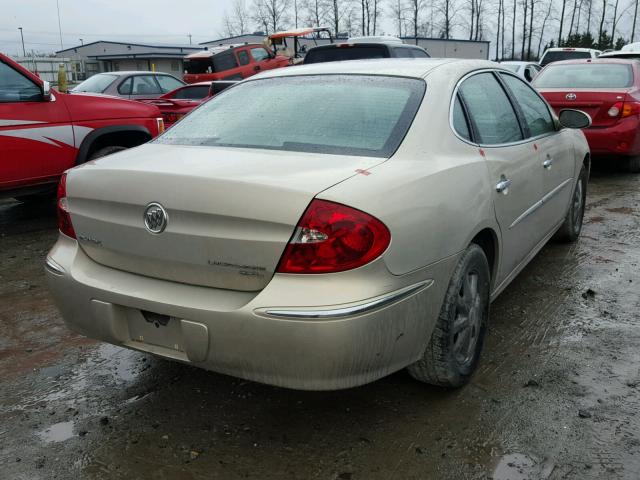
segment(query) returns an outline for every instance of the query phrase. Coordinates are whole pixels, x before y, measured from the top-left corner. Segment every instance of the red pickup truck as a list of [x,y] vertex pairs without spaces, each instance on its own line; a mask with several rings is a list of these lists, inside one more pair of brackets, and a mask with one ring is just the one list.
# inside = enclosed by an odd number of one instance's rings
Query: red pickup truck
[[24,201],[40,198],[41,194],[50,192],[65,170],[88,160],[141,144],[156,136],[164,130],[164,123],[157,107],[130,100],[86,94],[64,94],[50,88],[49,84],[9,58],[0,53],[0,197],[15,197]]

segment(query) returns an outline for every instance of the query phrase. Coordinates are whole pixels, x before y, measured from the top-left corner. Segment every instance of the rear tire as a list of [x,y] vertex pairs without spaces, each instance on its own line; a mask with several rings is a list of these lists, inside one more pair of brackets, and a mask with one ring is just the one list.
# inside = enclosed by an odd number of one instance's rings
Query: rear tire
[[479,361],[489,316],[490,290],[490,271],[487,259],[482,249],[477,244],[471,244],[463,253],[452,275],[433,333],[421,359],[408,367],[409,374],[417,380],[439,386],[448,387],[459,387],[467,383],[475,370]]
[[572,195],[570,206],[563,223],[559,230],[554,234],[554,239],[558,241],[568,243],[576,241],[579,238],[583,222],[584,212],[586,200],[587,182],[587,173],[583,165],[580,174]]
[[89,156],[89,160],[93,160],[99,158],[115,153],[122,151],[128,148],[123,146],[118,146],[112,145],[114,146],[110,146],[104,147],[94,152]]

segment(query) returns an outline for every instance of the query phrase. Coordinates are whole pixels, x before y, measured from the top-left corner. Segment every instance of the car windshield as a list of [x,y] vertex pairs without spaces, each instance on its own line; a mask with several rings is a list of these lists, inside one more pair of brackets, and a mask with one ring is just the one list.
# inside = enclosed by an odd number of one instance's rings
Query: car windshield
[[621,64],[605,63],[598,64],[590,63],[591,64],[555,65],[551,65],[547,67],[535,78],[534,82],[535,88],[625,88],[631,86],[633,82],[633,73],[630,65]]
[[195,111],[156,140],[157,143],[186,145],[205,145],[382,157],[389,157],[397,148],[413,120],[425,90],[424,80],[397,77],[350,75],[319,75],[274,78],[245,82],[227,90]]
[[75,92],[79,92],[102,93],[114,82],[118,75],[104,74],[98,74],[89,78],[72,89]]
[[336,61],[367,59],[385,58],[389,57],[388,50],[381,46],[356,46],[323,48],[315,50],[311,50],[304,59],[304,64],[320,63]]
[[502,63],[501,66],[505,68],[514,72],[516,72],[519,70],[520,66],[516,64],[506,64]]
[[551,51],[545,54],[542,59],[540,63],[543,67],[544,66],[552,62],[564,60],[583,59],[591,58],[590,52],[580,51],[570,51]]

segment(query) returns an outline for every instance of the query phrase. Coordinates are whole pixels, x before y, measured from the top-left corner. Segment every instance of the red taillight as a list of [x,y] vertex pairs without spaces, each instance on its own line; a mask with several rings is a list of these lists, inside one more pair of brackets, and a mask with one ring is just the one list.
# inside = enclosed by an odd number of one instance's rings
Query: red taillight
[[390,232],[382,222],[366,213],[340,204],[322,200],[313,200],[299,222],[292,238],[286,248],[277,269],[278,273],[330,273],[344,271],[362,266],[377,258],[387,249],[391,239]]
[[611,117],[617,117],[624,118],[635,115],[640,115],[640,102],[617,102],[612,106],[611,106],[607,113]]
[[75,239],[76,235],[68,211],[68,201],[66,195],[66,172],[61,177],[58,185],[57,194],[57,207],[58,227],[61,233]]

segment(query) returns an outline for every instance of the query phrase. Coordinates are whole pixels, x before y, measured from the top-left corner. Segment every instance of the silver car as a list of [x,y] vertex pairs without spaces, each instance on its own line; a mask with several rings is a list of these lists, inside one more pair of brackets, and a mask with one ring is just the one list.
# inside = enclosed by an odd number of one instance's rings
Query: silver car
[[46,258],[46,270],[51,290],[69,327],[89,337],[247,379],[290,388],[314,390],[341,389],[370,382],[406,367],[419,380],[452,388],[466,383],[478,363],[488,320],[489,305],[552,236],[573,242],[581,230],[590,160],[587,142],[579,128],[589,126],[588,115],[565,109],[558,120],[544,100],[523,80],[492,62],[463,60],[390,60],[337,62],[274,70],[236,84],[197,109],[151,143],[74,168],[62,178],[58,193],[59,239]]
[[101,73],[94,75],[89,78],[70,90],[70,93],[92,93],[116,96],[129,99],[147,99],[156,98],[175,89],[185,85],[183,81],[176,78],[169,74],[156,72],[142,71],[120,71],[116,72]]

